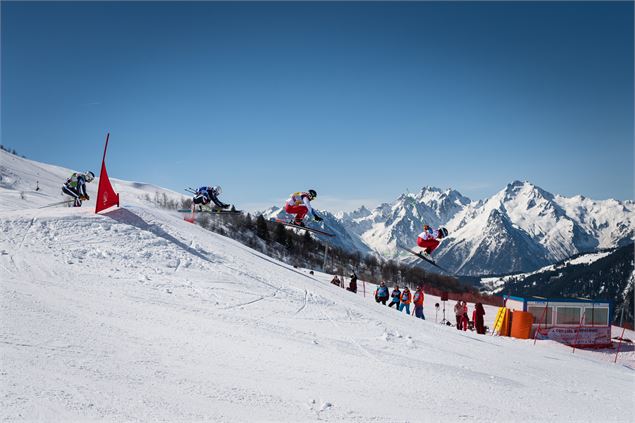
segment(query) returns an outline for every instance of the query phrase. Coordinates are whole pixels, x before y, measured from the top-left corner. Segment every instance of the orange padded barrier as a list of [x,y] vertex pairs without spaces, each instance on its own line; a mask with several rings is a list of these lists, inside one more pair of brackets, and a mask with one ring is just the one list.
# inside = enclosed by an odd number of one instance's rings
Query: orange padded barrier
[[522,339],[526,339],[530,338],[533,321],[533,316],[531,313],[522,311],[514,311],[513,314],[511,330],[511,336],[515,338]]

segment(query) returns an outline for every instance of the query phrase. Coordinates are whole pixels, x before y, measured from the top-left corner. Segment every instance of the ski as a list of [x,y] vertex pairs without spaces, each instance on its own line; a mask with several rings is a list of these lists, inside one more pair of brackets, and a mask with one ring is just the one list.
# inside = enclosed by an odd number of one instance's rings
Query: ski
[[67,200],[54,203],[39,207],[39,209],[51,207],[64,204],[69,204],[74,202],[76,200],[72,199],[71,200]]
[[418,253],[408,248],[404,247],[400,245],[397,245],[397,247],[412,254],[421,259],[436,267],[444,272],[449,274],[454,275],[454,273],[449,271],[441,266],[437,264],[432,260],[424,256],[420,253]]
[[297,225],[291,222],[286,221],[282,219],[276,218],[271,218],[270,221],[284,225],[290,227],[320,234],[331,237],[335,237],[335,234],[330,233],[325,231],[308,227]]
[[[243,210],[199,210],[201,211],[196,210],[193,212],[198,213],[202,213],[223,214],[241,214]],[[190,209],[178,209],[177,212],[182,213],[190,213],[193,211]]]

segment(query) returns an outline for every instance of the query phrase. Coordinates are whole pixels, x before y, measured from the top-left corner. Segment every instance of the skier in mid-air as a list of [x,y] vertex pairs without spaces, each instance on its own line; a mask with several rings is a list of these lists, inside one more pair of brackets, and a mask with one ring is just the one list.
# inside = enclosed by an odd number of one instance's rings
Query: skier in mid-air
[[447,237],[448,233],[447,229],[442,227],[438,229],[434,229],[425,223],[423,232],[418,235],[417,241],[417,245],[423,249],[421,254],[425,257],[431,260],[431,255],[434,250],[439,246],[441,239]]
[[230,205],[224,203],[217,198],[222,192],[222,188],[219,186],[204,186],[197,189],[192,200],[192,212],[194,212],[197,205],[198,205],[198,211],[203,211],[202,206],[205,206],[212,202],[214,203],[216,211],[228,208]]
[[323,220],[315,211],[311,206],[310,202],[316,198],[317,194],[315,190],[311,189],[306,192],[296,192],[292,194],[285,204],[285,211],[287,214],[296,215],[292,223],[296,225],[304,227],[303,220],[307,213],[311,213],[314,220],[319,222]]
[[61,189],[63,193],[72,197],[73,199],[73,207],[81,207],[83,200],[89,200],[89,196],[86,190],[86,183],[89,183],[93,181],[95,175],[91,170],[84,173],[76,172],[72,174],[70,178],[69,177]]

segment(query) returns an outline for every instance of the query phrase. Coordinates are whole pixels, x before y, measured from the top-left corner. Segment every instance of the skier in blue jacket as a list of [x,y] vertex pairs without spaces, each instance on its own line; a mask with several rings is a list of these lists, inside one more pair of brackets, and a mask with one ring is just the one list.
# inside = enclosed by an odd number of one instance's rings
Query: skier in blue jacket
[[211,202],[213,202],[217,209],[225,209],[231,206],[224,203],[217,198],[222,192],[222,188],[219,186],[207,187],[209,186],[204,186],[197,189],[192,201],[192,211],[195,211],[195,207],[197,204],[200,212],[203,205],[207,205]]
[[70,178],[69,177],[61,189],[63,193],[72,197],[73,205],[75,207],[81,207],[83,200],[89,200],[89,196],[86,189],[86,183],[89,183],[93,181],[95,174],[91,171],[84,173],[76,172],[72,174]]

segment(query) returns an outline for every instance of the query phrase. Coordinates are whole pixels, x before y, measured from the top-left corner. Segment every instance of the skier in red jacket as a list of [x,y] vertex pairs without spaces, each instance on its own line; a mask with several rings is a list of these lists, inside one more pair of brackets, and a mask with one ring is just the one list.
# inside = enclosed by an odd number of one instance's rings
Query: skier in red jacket
[[315,190],[310,189],[308,192],[296,192],[292,194],[285,204],[285,212],[289,214],[295,215],[293,223],[299,226],[304,226],[303,220],[306,214],[310,212],[312,215],[315,221],[320,221],[323,219],[312,209],[310,202],[316,198],[317,194]]
[[422,254],[427,257],[430,258],[431,253],[439,246],[441,239],[447,237],[448,233],[447,229],[442,227],[436,230],[425,224],[423,232],[418,235],[417,241],[417,245],[423,249]]

